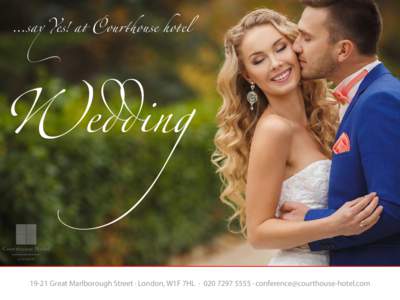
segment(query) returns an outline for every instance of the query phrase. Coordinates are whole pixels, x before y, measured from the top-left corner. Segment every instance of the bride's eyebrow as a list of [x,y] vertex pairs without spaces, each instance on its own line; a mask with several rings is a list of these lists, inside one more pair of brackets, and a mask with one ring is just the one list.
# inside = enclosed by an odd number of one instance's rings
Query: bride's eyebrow
[[[249,55],[249,58],[251,58],[251,57],[259,54],[263,54],[265,52],[261,51],[256,51]],[[273,43],[272,47],[273,47],[284,39],[283,37],[282,37],[278,39]]]
[[285,38],[282,37],[280,38],[273,43],[272,47],[273,47]]

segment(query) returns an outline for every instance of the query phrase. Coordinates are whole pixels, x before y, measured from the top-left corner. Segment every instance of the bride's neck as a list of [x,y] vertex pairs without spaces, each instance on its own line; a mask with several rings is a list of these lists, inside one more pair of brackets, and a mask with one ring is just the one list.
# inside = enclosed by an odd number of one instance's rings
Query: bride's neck
[[293,122],[298,125],[303,127],[307,127],[308,122],[305,109],[304,98],[300,87],[287,94],[278,96],[268,96],[269,105],[267,111],[270,113],[276,114]]

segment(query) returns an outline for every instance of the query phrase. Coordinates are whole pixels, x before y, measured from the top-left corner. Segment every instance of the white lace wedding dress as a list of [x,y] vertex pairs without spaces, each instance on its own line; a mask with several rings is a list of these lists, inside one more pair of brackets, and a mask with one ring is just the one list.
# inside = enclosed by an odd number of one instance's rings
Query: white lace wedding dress
[[[279,207],[286,201],[295,201],[303,203],[309,207],[315,209],[327,207],[327,200],[330,170],[331,164],[331,160],[320,160],[312,163],[302,170],[283,182],[280,200],[278,204],[277,212],[277,216],[279,216]],[[294,249],[281,250],[269,261],[268,265],[289,265],[293,266],[300,265],[329,265],[329,255],[328,251],[323,251],[313,252],[309,249],[293,248]]]

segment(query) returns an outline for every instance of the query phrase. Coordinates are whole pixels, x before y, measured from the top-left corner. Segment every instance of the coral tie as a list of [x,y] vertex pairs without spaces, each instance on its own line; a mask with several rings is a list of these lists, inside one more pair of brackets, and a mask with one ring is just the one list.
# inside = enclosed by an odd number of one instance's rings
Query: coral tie
[[368,72],[368,70],[363,70],[362,72],[352,79],[349,83],[338,90],[333,92],[333,95],[339,103],[343,105],[349,103],[349,98],[348,94],[357,83],[358,83],[367,76]]

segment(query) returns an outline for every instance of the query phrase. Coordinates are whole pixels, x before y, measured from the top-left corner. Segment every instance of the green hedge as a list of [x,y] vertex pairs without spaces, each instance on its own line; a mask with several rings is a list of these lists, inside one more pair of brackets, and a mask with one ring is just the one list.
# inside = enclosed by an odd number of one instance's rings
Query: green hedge
[[[88,227],[101,225],[119,216],[131,207],[144,192],[157,174],[175,142],[177,135],[133,133],[123,134],[116,131],[106,134],[89,134],[81,128],[58,140],[44,140],[39,136],[37,119],[30,121],[18,136],[13,132],[21,119],[11,117],[9,107],[4,98],[0,98],[1,121],[0,126],[0,239],[1,243],[0,264],[54,264],[58,265],[103,264],[111,265],[126,264],[136,265],[151,264],[165,264],[170,257],[187,251],[197,244],[207,243],[214,236],[226,230],[226,219],[230,213],[218,200],[220,183],[210,162],[215,131],[214,119],[217,104],[205,101],[195,101],[159,108],[158,114],[169,112],[181,116],[196,107],[197,113],[161,177],[155,186],[140,205],[122,220],[108,227],[92,231],[78,231],[67,228],[58,221],[56,213],[60,208],[63,220],[74,226]],[[4,251],[4,247],[15,247],[15,224],[37,223],[37,246],[43,249],[35,259],[29,262],[19,260],[8,251]],[[71,113],[80,106],[76,103],[69,105],[61,105],[56,116],[49,121],[49,127],[57,127],[72,118]],[[80,98],[82,93],[76,92],[75,97]]]

